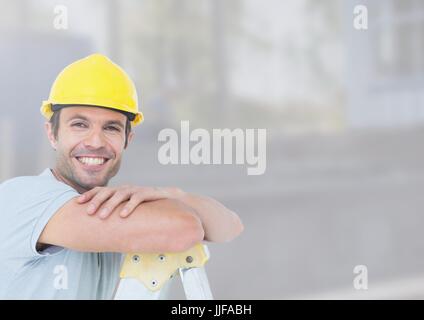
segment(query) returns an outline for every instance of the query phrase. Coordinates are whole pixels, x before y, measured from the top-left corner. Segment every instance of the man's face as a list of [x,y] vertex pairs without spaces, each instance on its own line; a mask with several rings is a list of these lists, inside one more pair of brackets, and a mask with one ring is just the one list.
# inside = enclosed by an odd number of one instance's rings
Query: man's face
[[[61,110],[59,127],[57,139],[52,141],[52,133],[50,123],[47,127],[49,138],[57,153],[56,171],[65,182],[73,186],[77,191],[82,192],[93,188],[97,186],[106,186],[111,178],[116,175],[120,167],[121,159],[125,143],[125,131],[126,117],[121,113],[103,108],[93,107],[68,107]],[[130,134],[129,139],[133,136]]]

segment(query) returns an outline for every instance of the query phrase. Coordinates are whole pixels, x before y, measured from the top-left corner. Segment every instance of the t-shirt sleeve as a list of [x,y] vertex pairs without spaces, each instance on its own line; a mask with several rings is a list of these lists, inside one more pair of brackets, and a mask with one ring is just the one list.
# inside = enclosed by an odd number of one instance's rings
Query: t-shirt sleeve
[[43,230],[53,215],[67,202],[78,195],[74,189],[67,185],[58,181],[45,177],[20,177],[0,185],[0,244],[1,252],[7,256],[11,257],[22,258],[40,257],[46,255],[56,253],[64,248],[52,246],[45,251],[37,251],[37,242]]

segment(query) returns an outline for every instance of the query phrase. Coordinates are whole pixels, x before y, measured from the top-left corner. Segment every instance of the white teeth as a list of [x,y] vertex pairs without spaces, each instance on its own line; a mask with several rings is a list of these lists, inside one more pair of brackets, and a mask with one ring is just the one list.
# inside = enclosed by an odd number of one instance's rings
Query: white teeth
[[93,165],[100,165],[104,163],[105,161],[105,159],[103,158],[97,158],[85,157],[81,157],[77,159],[84,164]]

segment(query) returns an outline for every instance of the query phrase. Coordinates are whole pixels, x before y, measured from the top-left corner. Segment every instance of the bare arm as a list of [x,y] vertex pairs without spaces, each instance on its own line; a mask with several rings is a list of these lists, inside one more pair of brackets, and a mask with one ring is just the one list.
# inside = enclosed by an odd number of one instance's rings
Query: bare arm
[[[227,242],[238,236],[243,230],[243,225],[239,217],[232,211],[227,208],[217,201],[211,198],[187,193],[178,188],[157,188],[151,187],[127,186],[109,187],[97,187],[89,191],[80,196],[78,201],[81,203],[88,203],[93,206],[93,210],[87,214],[93,214],[97,211],[100,212],[99,217],[104,219],[108,216],[111,216],[110,212],[113,210],[124,201],[127,201],[126,212],[121,211],[121,217],[127,217],[131,215],[134,207],[145,201],[167,198],[178,200],[192,209],[201,221],[205,235],[205,240],[216,242]],[[104,208],[108,208],[108,214],[102,217],[102,214]]]
[[79,204],[74,197],[62,207],[50,220],[43,231],[39,239],[39,244],[45,244],[56,245],[80,251],[93,252],[174,252],[183,251],[204,239],[204,232],[199,219],[192,209],[177,200],[167,199],[146,202],[139,204],[129,218],[123,219],[118,214],[126,203],[124,202],[114,209],[114,213],[106,220],[86,214],[88,204]]
[[236,237],[243,231],[244,227],[238,215],[217,201],[209,197],[196,195],[179,191],[182,195],[177,198],[188,206],[194,209],[201,220],[205,235],[204,241],[205,240],[216,242],[227,242],[232,240]]

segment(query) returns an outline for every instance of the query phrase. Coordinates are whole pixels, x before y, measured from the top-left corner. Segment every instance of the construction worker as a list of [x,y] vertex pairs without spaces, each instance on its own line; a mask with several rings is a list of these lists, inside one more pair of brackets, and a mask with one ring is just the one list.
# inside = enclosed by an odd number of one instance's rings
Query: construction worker
[[177,188],[159,188],[131,185],[108,187],[108,181],[119,172],[123,152],[133,139],[132,129],[143,120],[143,114],[139,110],[136,90],[131,80],[123,70],[103,55],[94,54],[68,65],[58,76],[51,89],[49,99],[42,104],[41,111],[47,121],[45,125],[47,136],[56,153],[56,163],[53,169],[47,168],[39,176],[23,176],[6,181],[0,185],[0,299],[111,299],[117,283],[122,253],[135,252],[177,252],[186,250],[201,241],[227,242],[238,236],[244,228],[238,216],[218,202],[210,198],[187,193]]

